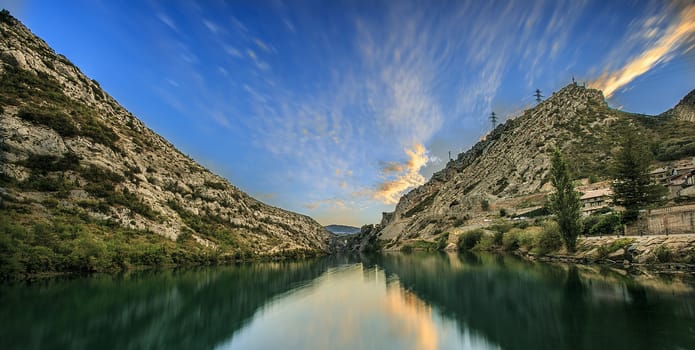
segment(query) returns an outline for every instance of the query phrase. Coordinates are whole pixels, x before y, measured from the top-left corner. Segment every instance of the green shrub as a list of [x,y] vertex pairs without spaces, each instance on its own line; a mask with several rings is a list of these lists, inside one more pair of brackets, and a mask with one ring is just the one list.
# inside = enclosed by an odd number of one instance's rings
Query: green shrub
[[493,238],[493,243],[498,246],[501,246],[503,243],[503,237],[504,233],[501,231],[494,231]]
[[482,251],[486,251],[491,250],[496,246],[498,245],[495,241],[495,236],[493,235],[487,234],[483,234],[483,235],[473,249]]
[[589,234],[594,235],[609,235],[614,234],[619,232],[621,227],[621,219],[620,215],[616,214],[608,214],[600,216],[589,230]]
[[69,116],[61,112],[48,110],[28,109],[23,109],[18,112],[18,117],[24,120],[37,124],[45,126],[54,130],[60,135],[64,137],[72,137],[78,135],[78,129]]
[[500,221],[488,227],[488,229],[496,232],[500,232],[505,233],[512,229],[515,226],[507,222],[501,221]]
[[670,262],[671,262],[673,258],[673,254],[671,250],[668,246],[662,244],[654,249],[653,254],[657,262],[663,263]]
[[513,224],[513,228],[514,227],[521,229],[525,229],[529,227],[530,226],[529,222],[525,221],[518,221]]
[[31,154],[22,164],[23,166],[45,175],[47,172],[75,170],[79,169],[80,157],[72,152],[68,152],[61,157],[48,155]]
[[504,233],[502,239],[502,245],[504,249],[509,251],[514,250],[519,248],[518,235],[515,231],[509,231],[511,232]]
[[548,221],[544,226],[538,238],[537,247],[536,247],[538,254],[543,255],[557,250],[561,248],[562,244],[562,240],[557,223],[553,221]]
[[482,199],[480,205],[481,203],[481,209],[484,211],[488,211],[490,209],[490,205],[488,200],[486,199]]
[[113,130],[113,129],[107,126],[102,122],[93,117],[87,117],[85,122],[81,126],[80,134],[91,139],[96,142],[104,145],[110,148],[115,148],[115,142],[119,139],[117,134]]
[[599,220],[598,216],[591,215],[582,218],[582,234],[586,236],[590,235],[591,229],[591,228],[597,224]]
[[211,188],[218,190],[225,190],[226,188],[225,184],[220,182],[205,181],[205,186]]
[[634,239],[630,238],[622,238],[614,241],[609,244],[602,245],[597,248],[597,252],[596,254],[598,258],[604,258],[608,256],[608,255],[617,251],[620,249],[624,249],[635,241]]
[[445,249],[447,245],[449,234],[450,233],[443,233],[438,237],[436,245],[436,250],[440,251]]
[[49,192],[68,191],[75,188],[75,184],[67,179],[63,176],[43,176],[35,174],[31,174],[30,176],[19,184],[20,188],[45,192]]
[[473,248],[480,240],[484,233],[480,228],[475,230],[467,231],[460,235],[457,243],[459,250],[468,250]]
[[529,228],[525,230],[514,228],[504,234],[502,242],[503,248],[506,250],[512,250],[520,248],[525,248],[530,249],[536,245],[536,237],[538,233],[538,228]]

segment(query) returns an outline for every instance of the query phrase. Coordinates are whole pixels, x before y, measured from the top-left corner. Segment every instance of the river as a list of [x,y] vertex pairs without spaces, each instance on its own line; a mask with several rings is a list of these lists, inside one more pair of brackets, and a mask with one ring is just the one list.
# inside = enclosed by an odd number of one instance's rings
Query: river
[[35,282],[0,286],[0,349],[403,349],[695,349],[695,285],[688,279],[644,275],[630,276],[618,270],[596,267],[533,263],[511,256],[412,253],[384,255],[358,258],[332,257],[300,262],[258,263],[224,267],[130,273],[126,275],[43,280]]

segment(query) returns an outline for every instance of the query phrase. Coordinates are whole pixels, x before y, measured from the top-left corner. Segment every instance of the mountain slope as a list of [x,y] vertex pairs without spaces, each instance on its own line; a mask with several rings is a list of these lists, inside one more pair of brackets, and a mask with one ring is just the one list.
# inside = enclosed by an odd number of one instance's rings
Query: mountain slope
[[[89,79],[62,55],[58,55],[5,10],[0,16],[0,189],[1,196],[0,257],[18,261],[17,269],[28,266],[22,257],[29,250],[40,250],[49,260],[78,250],[88,261],[91,254],[117,254],[121,248],[126,250],[140,244],[170,259],[178,254],[187,259],[214,256],[241,258],[269,254],[289,254],[327,252],[330,234],[311,218],[269,206],[254,199],[184,155],[162,137],[156,134],[104,92],[96,81]],[[131,253],[139,258],[141,252],[133,248]],[[61,264],[48,269],[66,268]],[[140,264],[139,260],[122,263]]]
[[344,225],[332,224],[333,225],[329,225],[325,226],[326,229],[331,232],[338,235],[345,234],[352,234],[359,233],[361,228],[357,227]]
[[544,195],[550,188],[548,180],[552,150],[559,147],[569,161],[572,172],[578,178],[590,178],[595,181],[608,179],[606,167],[626,127],[637,128],[651,147],[658,161],[670,161],[695,155],[695,123],[691,123],[688,111],[693,111],[693,98],[686,98],[674,109],[657,117],[627,113],[607,107],[602,92],[572,84],[562,89],[543,102],[499,126],[469,150],[448,163],[444,169],[434,174],[428,182],[403,196],[392,213],[384,213],[379,238],[390,248],[397,248],[400,241],[416,238],[433,239],[450,228],[478,222],[498,210],[512,207],[520,211],[534,209],[543,205]]

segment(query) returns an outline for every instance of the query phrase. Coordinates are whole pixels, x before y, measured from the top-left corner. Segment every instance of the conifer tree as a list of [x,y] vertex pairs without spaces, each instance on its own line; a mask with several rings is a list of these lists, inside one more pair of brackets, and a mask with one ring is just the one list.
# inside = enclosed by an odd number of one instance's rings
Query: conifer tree
[[614,159],[612,166],[612,173],[614,179],[612,187],[614,200],[615,204],[625,207],[626,211],[623,217],[625,222],[634,221],[637,217],[640,209],[659,200],[665,192],[665,188],[657,184],[653,184],[649,176],[648,169],[653,156],[646,143],[639,139],[639,134],[632,128],[628,128],[621,141],[620,149]]

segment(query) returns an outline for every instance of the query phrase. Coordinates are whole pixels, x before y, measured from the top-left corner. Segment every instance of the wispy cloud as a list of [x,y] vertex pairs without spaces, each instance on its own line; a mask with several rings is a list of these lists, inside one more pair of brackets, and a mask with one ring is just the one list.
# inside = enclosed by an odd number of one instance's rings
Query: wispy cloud
[[[251,191],[277,193],[273,204],[320,215],[357,212],[366,205],[376,213],[397,202],[403,193],[425,182],[425,176],[441,166],[447,150],[463,150],[490,127],[486,117],[494,107],[500,116],[500,91],[525,88],[528,99],[538,83],[567,72],[568,61],[586,61],[583,51],[588,43],[595,45],[596,30],[581,27],[598,2],[584,1],[468,1],[446,2],[384,1],[373,7],[341,5],[340,13],[328,12],[329,16],[317,16],[313,9],[289,6],[263,14],[263,22],[209,10],[181,11],[196,16],[190,21],[202,35],[195,36],[183,29],[187,21],[176,23],[166,16],[159,16],[157,25],[175,41],[167,57],[177,60],[173,74],[165,75],[180,86],[167,90],[166,102],[215,132],[229,132],[228,142],[238,146],[243,156],[273,167],[273,172],[255,171]],[[624,36],[616,35],[621,43],[607,42],[605,73],[602,77],[613,92],[628,83],[643,66],[649,68],[668,59],[673,52],[694,47],[692,40],[693,5],[683,7],[679,19],[669,26],[670,17],[658,14],[664,3],[654,0],[650,8],[643,6]],[[612,7],[597,6],[602,11],[601,24],[616,18]],[[176,35],[168,28],[181,30],[186,35]],[[513,105],[507,110],[522,110],[523,106]]]
[[157,13],[157,18],[168,27],[174,31],[178,33],[179,31],[174,21],[167,15],[164,13],[161,12]]
[[319,200],[307,203],[302,206],[308,209],[316,209],[322,207],[326,207],[330,209],[343,209],[347,207],[344,201],[340,199],[322,199],[324,200]]
[[410,149],[404,150],[408,158],[403,164],[394,164],[382,169],[382,174],[387,177],[391,177],[394,172],[397,174],[395,178],[389,179],[378,185],[377,189],[373,194],[373,198],[387,204],[393,204],[397,203],[403,193],[410,188],[421,185],[425,182],[425,178],[420,174],[420,170],[426,165],[429,159],[425,147],[420,144],[416,144]]
[[691,4],[684,7],[671,25],[660,36],[658,28],[649,25],[660,20],[654,17],[646,19],[646,28],[641,33],[642,39],[651,41],[655,39],[645,50],[634,57],[617,70],[606,72],[589,84],[592,87],[602,90],[608,99],[619,89],[625,86],[641,75],[647,72],[661,63],[668,61],[679,48],[688,49],[695,39],[695,4]]

